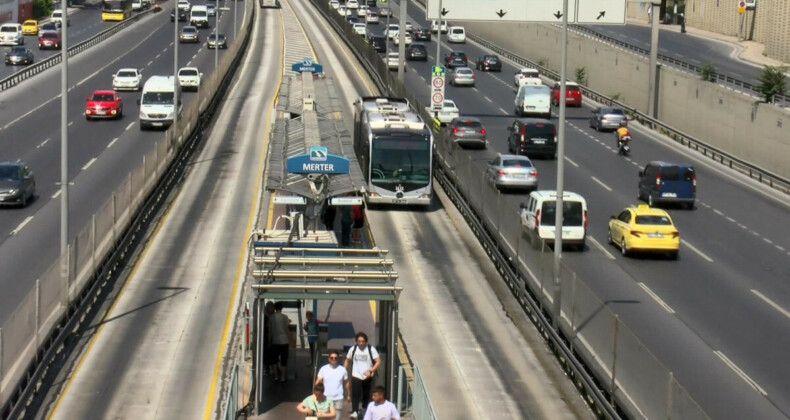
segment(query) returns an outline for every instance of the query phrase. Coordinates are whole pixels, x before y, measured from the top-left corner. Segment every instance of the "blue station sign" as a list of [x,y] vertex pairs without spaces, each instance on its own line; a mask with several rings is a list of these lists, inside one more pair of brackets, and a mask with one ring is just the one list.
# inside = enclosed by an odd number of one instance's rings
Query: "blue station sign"
[[292,64],[292,71],[297,72],[303,72],[322,73],[323,69],[322,65],[313,61],[313,60],[309,58],[305,58],[302,62],[299,62]]
[[286,166],[289,173],[306,174],[347,174],[349,171],[349,162],[347,158],[337,155],[329,154],[326,147],[322,146],[310,146],[309,153],[296,155],[287,158]]

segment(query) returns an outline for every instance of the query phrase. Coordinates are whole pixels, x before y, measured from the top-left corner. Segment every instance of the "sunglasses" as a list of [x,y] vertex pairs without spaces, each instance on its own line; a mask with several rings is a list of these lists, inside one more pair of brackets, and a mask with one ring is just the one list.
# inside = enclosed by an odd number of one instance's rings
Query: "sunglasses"
[[329,360],[336,360],[339,358],[336,356],[331,356],[333,357],[329,357]]

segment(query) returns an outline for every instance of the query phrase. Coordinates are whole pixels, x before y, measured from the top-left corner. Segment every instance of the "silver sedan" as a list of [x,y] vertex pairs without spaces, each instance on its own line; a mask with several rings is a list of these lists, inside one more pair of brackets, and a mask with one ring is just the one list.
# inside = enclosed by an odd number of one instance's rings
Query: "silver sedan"
[[456,67],[452,72],[450,79],[450,84],[454,86],[475,86],[475,76],[474,72],[471,68],[467,67]]
[[532,192],[538,188],[538,174],[537,170],[527,156],[504,154],[500,154],[495,158],[489,162],[486,173],[487,180],[495,185],[499,190],[512,189],[525,189]]
[[621,122],[627,122],[628,118],[622,108],[610,106],[603,106],[605,107],[600,107],[592,111],[589,124],[593,128],[597,131],[606,130],[616,130],[619,126]]

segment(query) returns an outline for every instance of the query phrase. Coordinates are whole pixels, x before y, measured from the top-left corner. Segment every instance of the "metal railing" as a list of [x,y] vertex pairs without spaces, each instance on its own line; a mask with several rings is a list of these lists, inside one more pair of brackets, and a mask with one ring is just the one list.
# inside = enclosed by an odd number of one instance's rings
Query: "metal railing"
[[397,395],[396,407],[400,413],[409,413],[410,417],[416,420],[433,420],[437,419],[430,397],[418,364],[412,365],[400,365],[398,370]]
[[[141,12],[111,27],[88,39],[68,48],[68,53],[69,57],[74,56],[103,41],[141,19],[149,13],[154,13],[152,8]],[[0,91],[4,91],[41,72],[62,62],[62,54],[58,54],[39,62],[31,65],[1,80],[0,81]]]
[[[83,227],[69,243],[67,255],[56,259],[36,282],[11,315],[0,324],[0,418],[17,418],[25,408],[25,403],[36,390],[39,381],[66,338],[82,321],[82,317],[98,300],[106,280],[112,277],[125,263],[134,241],[153,214],[155,209],[166,197],[167,190],[178,178],[188,164],[189,152],[195,149],[196,143],[211,114],[218,108],[221,98],[217,93],[227,89],[233,72],[239,66],[250,37],[254,12],[254,6],[239,30],[240,37],[233,42],[220,60],[218,67],[211,76],[204,79],[195,98],[180,114],[178,132],[172,126],[143,158],[139,166],[131,171],[92,217],[90,223]],[[65,277],[61,276],[62,258],[68,258],[69,272]]]
[[[651,52],[647,49],[636,46],[602,34],[592,29],[582,26],[573,25],[570,29],[588,35],[601,41],[640,55],[649,56]],[[738,79],[718,73],[713,73],[717,82],[726,85],[738,87],[750,94],[763,97],[756,86]],[[661,61],[694,73],[700,76],[704,73],[702,68],[684,61],[668,56],[659,53],[657,58]],[[774,100],[778,103],[790,104],[790,96],[786,95],[776,95]]]

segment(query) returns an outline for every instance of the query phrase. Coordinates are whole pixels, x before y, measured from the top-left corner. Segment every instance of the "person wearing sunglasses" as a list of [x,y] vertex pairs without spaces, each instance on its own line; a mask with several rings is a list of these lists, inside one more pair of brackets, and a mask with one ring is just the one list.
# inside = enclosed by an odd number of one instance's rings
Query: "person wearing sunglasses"
[[350,402],[350,387],[347,369],[339,364],[339,351],[330,349],[328,357],[329,363],[321,367],[318,372],[316,379],[315,384],[323,384],[325,388],[325,395],[333,401],[333,405],[335,409],[335,419],[340,420],[342,410],[344,401],[344,391]]

